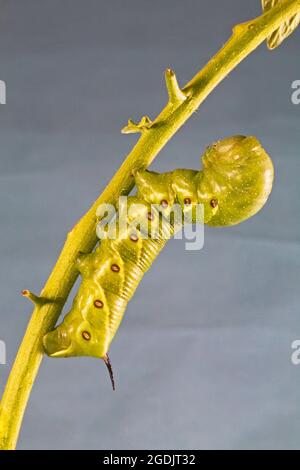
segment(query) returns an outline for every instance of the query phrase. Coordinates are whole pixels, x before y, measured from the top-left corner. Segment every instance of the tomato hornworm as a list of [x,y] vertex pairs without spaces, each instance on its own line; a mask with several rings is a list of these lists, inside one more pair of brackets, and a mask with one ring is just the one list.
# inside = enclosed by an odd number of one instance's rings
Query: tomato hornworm
[[[172,218],[172,208],[177,204],[184,214],[190,214],[190,221],[195,223],[195,209],[200,203],[204,209],[202,222],[211,226],[228,226],[237,224],[256,214],[264,205],[271,191],[274,173],[272,161],[255,137],[233,136],[218,142],[207,148],[202,158],[203,167],[201,171],[181,169],[162,174],[141,170],[134,174],[137,191],[136,195],[128,198],[128,205],[132,210],[122,227],[118,226],[117,234],[114,238],[104,237],[94,252],[87,254],[79,254],[77,262],[78,269],[82,277],[82,281],[70,311],[65,317],[62,323],[44,337],[43,342],[46,353],[51,357],[90,356],[102,358],[107,365],[114,389],[114,381],[108,354],[109,347],[122,319],[128,303],[142,278],[164,246],[169,236],[174,234],[183,223]],[[146,230],[134,222],[140,219],[142,214],[147,222]],[[157,228],[155,237],[148,234],[155,223]]]

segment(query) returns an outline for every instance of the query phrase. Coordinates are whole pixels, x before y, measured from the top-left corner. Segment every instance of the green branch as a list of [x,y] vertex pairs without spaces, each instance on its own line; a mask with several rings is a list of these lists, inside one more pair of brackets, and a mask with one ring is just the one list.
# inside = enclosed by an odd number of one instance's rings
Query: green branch
[[26,405],[43,356],[42,338],[55,325],[78,274],[75,263],[79,251],[90,252],[97,242],[95,227],[96,223],[96,209],[102,203],[115,204],[120,195],[128,194],[134,185],[132,175],[135,170],[148,167],[159,152],[176,132],[197,109],[214,88],[247,56],[263,42],[285,21],[300,12],[300,0],[284,0],[276,5],[275,1],[275,6],[256,19],[236,26],[233,30],[233,35],[225,45],[208,63],[183,89],[179,88],[175,75],[171,70],[166,70],[166,79],[169,101],[158,117],[152,123],[146,115],[137,125],[130,120],[122,132],[141,132],[141,136],[137,143],[104,191],[68,235],[62,251],[53,270],[40,295],[36,296],[25,290],[23,294],[33,301],[35,308],[11,371],[1,403],[0,414],[0,449],[15,449],[17,439]]

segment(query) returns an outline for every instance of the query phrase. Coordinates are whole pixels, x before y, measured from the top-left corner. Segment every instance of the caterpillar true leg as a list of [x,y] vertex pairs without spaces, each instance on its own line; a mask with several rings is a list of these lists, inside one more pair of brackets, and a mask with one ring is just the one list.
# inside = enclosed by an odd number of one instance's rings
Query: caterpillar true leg
[[[174,207],[179,207],[184,214],[190,214],[190,221],[195,221],[197,204],[202,204],[204,208],[203,222],[212,226],[224,226],[237,224],[257,213],[264,205],[271,191],[274,173],[272,161],[255,137],[234,136],[209,146],[202,157],[203,170],[199,171],[182,169],[163,174],[146,171],[139,171],[134,174],[138,194],[127,199],[128,212],[124,224],[118,223],[115,238],[104,238],[93,253],[79,255],[77,265],[82,277],[82,281],[70,311],[59,326],[45,336],[43,341],[46,353],[52,357],[63,357],[87,355],[102,358],[106,364],[114,387],[114,382],[111,365],[107,354],[112,340],[120,324],[127,306],[143,276],[160,252],[169,238],[181,227],[182,219],[178,222],[175,216]],[[157,231],[153,237],[154,227]]]

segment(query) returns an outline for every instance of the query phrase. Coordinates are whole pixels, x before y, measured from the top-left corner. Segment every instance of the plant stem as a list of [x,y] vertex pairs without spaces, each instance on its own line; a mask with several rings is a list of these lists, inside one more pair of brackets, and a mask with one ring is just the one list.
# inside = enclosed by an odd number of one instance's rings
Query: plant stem
[[[95,227],[96,223],[96,209],[102,202],[115,204],[119,196],[130,192],[134,184],[133,174],[134,170],[148,167],[161,149],[194,112],[210,93],[235,67],[270,35],[282,23],[300,10],[300,0],[285,0],[266,13],[250,21],[236,26],[230,39],[225,45],[191,81],[180,91],[174,73],[169,70],[165,73],[170,101],[151,125],[136,125],[135,127],[143,133],[135,146],[103,192],[88,211],[67,236],[66,242],[54,268],[40,295],[42,300],[38,302],[34,296],[26,295],[35,302],[35,307],[12,369],[2,398],[0,412],[0,449],[14,449],[16,444],[26,405],[43,356],[42,338],[55,325],[63,306],[78,275],[75,264],[79,251],[90,252],[97,242]],[[130,125],[126,127],[131,132],[134,126]]]

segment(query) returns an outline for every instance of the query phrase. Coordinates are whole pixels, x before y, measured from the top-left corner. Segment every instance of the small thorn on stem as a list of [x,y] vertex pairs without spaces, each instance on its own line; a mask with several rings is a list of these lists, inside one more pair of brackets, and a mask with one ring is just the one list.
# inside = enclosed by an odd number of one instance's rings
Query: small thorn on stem
[[30,300],[35,304],[37,304],[41,303],[41,298],[36,295],[27,289],[25,289],[22,291],[22,295]]
[[23,289],[22,292],[23,297],[27,297],[34,305],[40,305],[44,303],[44,299],[43,298],[36,295],[34,293],[27,289]]
[[136,124],[133,120],[129,119],[126,127],[122,128],[121,133],[126,134],[142,132],[149,129],[152,125],[152,122],[150,118],[146,115],[141,118],[140,122]]
[[21,292],[21,293],[24,297],[28,298],[35,306],[41,306],[47,304],[57,304],[59,305],[64,303],[64,299],[62,297],[58,297],[54,299],[38,296],[33,293],[27,289],[26,289]]
[[168,68],[165,73],[165,77],[167,89],[169,97],[169,102],[174,105],[182,102],[186,100],[186,96],[180,88],[178,84],[176,76],[173,70],[169,68]]

